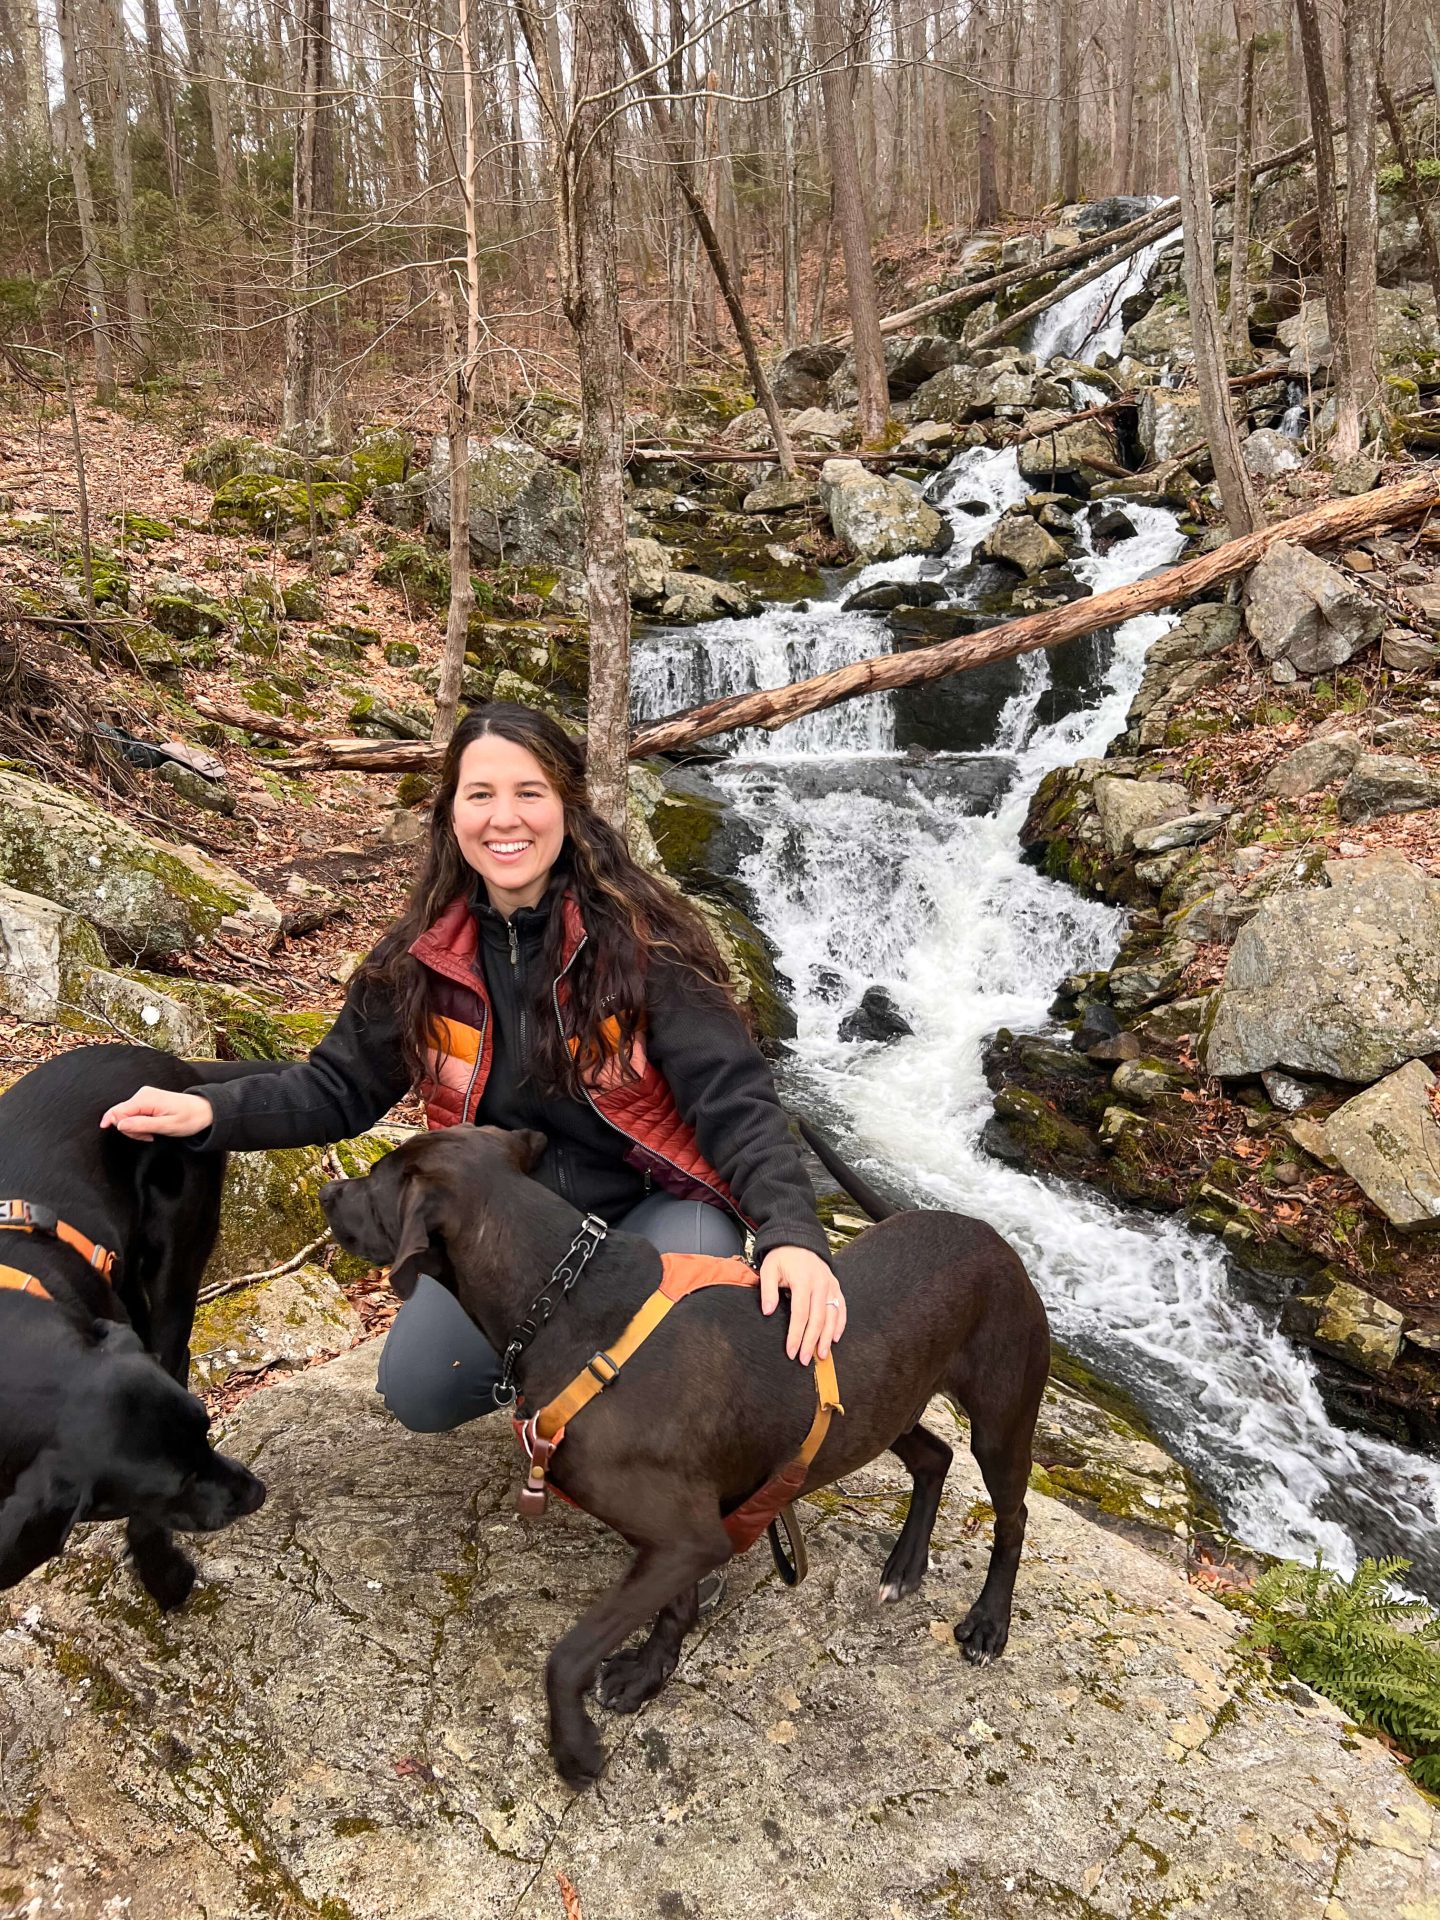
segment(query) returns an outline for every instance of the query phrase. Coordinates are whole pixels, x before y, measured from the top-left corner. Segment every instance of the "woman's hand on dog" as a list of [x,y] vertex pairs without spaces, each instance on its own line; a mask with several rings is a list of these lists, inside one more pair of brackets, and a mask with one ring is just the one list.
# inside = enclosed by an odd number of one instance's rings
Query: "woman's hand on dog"
[[183,1138],[202,1133],[213,1124],[213,1110],[208,1100],[196,1094],[143,1086],[132,1097],[109,1108],[100,1119],[101,1128],[112,1127],[129,1138],[146,1141],[161,1137]]
[[842,1290],[832,1269],[821,1257],[808,1249],[792,1246],[772,1248],[760,1266],[760,1288],[762,1311],[769,1316],[777,1309],[781,1290],[788,1290],[791,1296],[787,1354],[808,1367],[814,1357],[825,1358],[845,1328],[847,1312]]

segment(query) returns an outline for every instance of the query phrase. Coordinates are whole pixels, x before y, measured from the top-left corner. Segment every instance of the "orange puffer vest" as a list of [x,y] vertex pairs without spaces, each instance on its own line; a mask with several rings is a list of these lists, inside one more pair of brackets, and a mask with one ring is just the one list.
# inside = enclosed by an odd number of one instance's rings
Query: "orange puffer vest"
[[[475,1120],[493,1060],[492,1009],[478,960],[479,929],[467,899],[460,898],[411,945],[410,952],[448,985],[442,999],[448,1011],[436,1021],[438,1044],[428,1051],[428,1076],[422,1086],[428,1125],[434,1129]],[[679,1198],[702,1200],[725,1208],[747,1225],[724,1178],[705,1159],[693,1130],[684,1119],[660,1070],[646,1058],[641,1032],[636,1034],[629,1062],[637,1078],[626,1081],[617,1060],[586,1086],[585,1096],[597,1113],[627,1139],[626,1163],[651,1176],[655,1184]],[[551,988],[555,1017],[564,1029],[565,976],[588,939],[576,900],[568,893],[562,901],[565,929],[561,971]]]

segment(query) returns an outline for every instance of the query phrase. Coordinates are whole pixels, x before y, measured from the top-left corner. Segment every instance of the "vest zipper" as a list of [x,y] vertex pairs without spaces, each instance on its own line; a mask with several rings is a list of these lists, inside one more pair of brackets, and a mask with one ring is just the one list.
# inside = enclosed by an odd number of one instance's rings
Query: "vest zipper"
[[482,1014],[475,1059],[461,1104],[461,1123],[467,1123],[471,1120],[470,1105],[471,1098],[484,1054],[484,1047],[489,1015],[488,1005],[481,1001]]

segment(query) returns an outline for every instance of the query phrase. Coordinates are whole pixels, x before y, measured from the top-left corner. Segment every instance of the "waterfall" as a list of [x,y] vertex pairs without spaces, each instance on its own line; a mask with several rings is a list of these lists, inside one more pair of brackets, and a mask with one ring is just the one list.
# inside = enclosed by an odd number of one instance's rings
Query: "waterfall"
[[[1312,1361],[1233,1287],[1221,1245],[1173,1220],[1125,1210],[1091,1190],[1030,1175],[987,1157],[978,1141],[992,1104],[981,1066],[983,1042],[1001,1026],[1041,1031],[1060,978],[1113,962],[1125,914],[1045,878],[1021,861],[1017,834],[1035,786],[1049,768],[1099,754],[1121,729],[1149,646],[1171,622],[1147,615],[1119,628],[1107,676],[1086,709],[1046,725],[1038,718],[1051,673],[1047,654],[1029,655],[995,729],[992,751],[1013,755],[1013,777],[999,801],[977,799],[977,756],[934,754],[917,766],[890,750],[889,695],[846,704],[781,731],[742,739],[716,779],[760,840],[742,871],[791,993],[799,1031],[787,1076],[792,1097],[838,1124],[850,1155],[921,1204],[968,1212],[988,1221],[1019,1249],[1046,1304],[1058,1339],[1134,1399],[1173,1452],[1191,1468],[1237,1536],[1263,1550],[1353,1568],[1360,1554],[1404,1552],[1414,1563],[1413,1583],[1440,1594],[1440,1464],[1333,1424],[1322,1402]],[[884,623],[826,602],[805,613],[775,609],[749,621],[637,642],[637,717],[885,650]],[[929,575],[962,604],[973,547],[1023,487],[1010,452],[963,453],[928,490],[956,526],[956,545],[944,558],[868,568],[865,579]],[[1096,556],[1084,531],[1071,569],[1098,591],[1147,576],[1175,560],[1185,544],[1170,511],[1127,502],[1135,534]],[[839,1021],[872,983],[885,986],[913,1024],[913,1035],[885,1046],[840,1042]]]
[[1123,304],[1142,289],[1156,258],[1174,240],[1171,234],[1153,242],[1036,317],[1028,329],[1027,348],[1041,364],[1056,356],[1094,362],[1101,353],[1118,359],[1125,331]]

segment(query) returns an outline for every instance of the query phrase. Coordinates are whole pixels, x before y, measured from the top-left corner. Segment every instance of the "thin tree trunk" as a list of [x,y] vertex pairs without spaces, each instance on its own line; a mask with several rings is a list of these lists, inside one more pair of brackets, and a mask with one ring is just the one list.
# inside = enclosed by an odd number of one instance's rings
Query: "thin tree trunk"
[[178,207],[182,193],[182,179],[176,125],[174,93],[165,47],[157,0],[143,0],[146,53],[151,92],[164,149],[167,178],[172,200]]
[[830,269],[834,246],[834,205],[832,191],[831,206],[827,215],[823,242],[821,248],[813,302],[810,335],[811,343],[817,345],[821,343]]
[[995,76],[994,41],[995,27],[985,0],[981,0],[975,20],[978,38],[977,58],[980,80],[977,96],[977,191],[976,224],[982,228],[993,226],[998,221],[1000,206],[997,164],[993,84]]
[[801,243],[801,200],[797,84],[794,80],[795,52],[793,21],[789,0],[781,0],[778,8],[780,29],[782,152],[782,337],[786,350],[796,347],[800,338],[799,285]]
[[1045,46],[1045,96],[1043,125],[1045,162],[1043,179],[1042,196],[1048,203],[1061,193],[1060,184],[1063,172],[1063,109],[1062,105],[1065,17],[1062,0],[1048,0],[1038,19],[1049,12],[1049,31]]
[[1347,134],[1345,275],[1349,386],[1339,402],[1335,451],[1343,456],[1357,451],[1363,438],[1378,425],[1381,391],[1378,343],[1377,256],[1378,222],[1376,172],[1376,84],[1379,56],[1377,25],[1378,0],[1344,0],[1345,85]]
[[[757,401],[765,412],[780,465],[787,478],[795,479],[797,472],[782,412],[776,401],[739,290],[707,212],[667,106],[658,89],[658,78],[652,74],[639,84],[659,141],[671,151],[673,175],[693,220],[740,343]],[[652,64],[624,0],[612,0],[628,57],[635,72],[642,73]]]
[[824,62],[821,75],[836,220],[839,226],[845,262],[858,393],[858,422],[862,444],[883,441],[889,422],[888,386],[865,207],[861,184],[851,98],[844,64],[848,48],[839,21],[838,0],[816,0],[815,16],[819,58]]
[[1229,402],[1215,272],[1212,210],[1194,28],[1194,0],[1166,0],[1172,59],[1172,82],[1190,321],[1201,412],[1223,508],[1232,538],[1253,530],[1257,514]]
[[[1319,232],[1324,292],[1332,354],[1332,382],[1340,407],[1351,390],[1344,267],[1336,188],[1336,175],[1329,90],[1325,71],[1323,38],[1316,0],[1295,0],[1314,143]],[[1355,423],[1355,439],[1358,446],[1358,419]]]
[[56,0],[56,24],[61,53],[61,108],[65,143],[76,201],[76,210],[83,253],[80,278],[86,294],[95,362],[97,397],[102,404],[112,404],[116,396],[116,379],[108,306],[100,262],[99,241],[79,98],[74,0]]
[[1232,0],[1239,46],[1240,68],[1237,109],[1237,135],[1229,301],[1226,330],[1231,357],[1244,366],[1252,357],[1249,329],[1249,267],[1255,103],[1256,27],[1254,0]]
[[1080,96],[1081,62],[1079,36],[1079,0],[1058,0],[1059,29],[1060,33],[1061,142],[1060,197],[1067,204],[1080,199]]
[[1412,145],[1388,84],[1380,77],[1378,83],[1379,95],[1396,154],[1402,169],[1416,214],[1425,250],[1430,281],[1436,304],[1436,313],[1440,316],[1440,242],[1431,208],[1420,177]]
[[299,46],[298,98],[293,170],[290,305],[286,318],[282,430],[301,452],[315,452],[324,436],[320,359],[324,323],[315,295],[318,213],[327,210],[330,196],[323,191],[327,172],[324,146],[328,138],[330,14],[329,0],[303,0]]
[[104,43],[102,63],[110,141],[111,170],[115,196],[116,227],[123,263],[127,326],[133,349],[143,362],[149,362],[149,320],[144,278],[139,265],[131,139],[128,67],[130,47],[122,6],[115,0],[102,0],[96,15]]
[[1139,0],[1123,0],[1120,41],[1116,79],[1116,136],[1114,168],[1111,175],[1113,192],[1117,194],[1133,193],[1136,75],[1139,21]]

